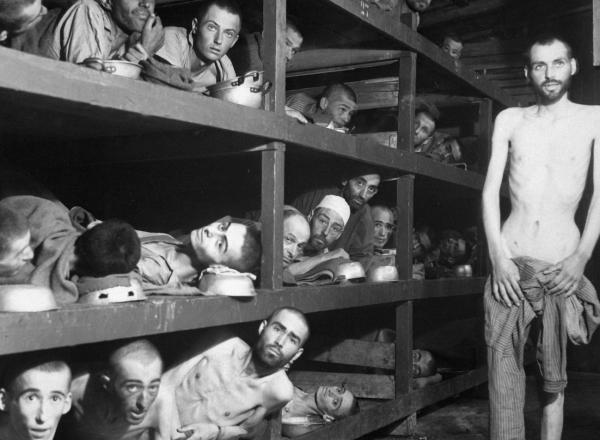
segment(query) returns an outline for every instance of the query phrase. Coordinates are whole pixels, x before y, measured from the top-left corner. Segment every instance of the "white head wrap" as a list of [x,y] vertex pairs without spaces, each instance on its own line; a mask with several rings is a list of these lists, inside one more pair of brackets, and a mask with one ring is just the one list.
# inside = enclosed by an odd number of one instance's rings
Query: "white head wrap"
[[334,195],[326,195],[316,207],[315,210],[319,208],[326,208],[331,209],[338,213],[342,218],[344,225],[346,225],[350,216],[350,208],[348,204],[343,197],[338,196]]

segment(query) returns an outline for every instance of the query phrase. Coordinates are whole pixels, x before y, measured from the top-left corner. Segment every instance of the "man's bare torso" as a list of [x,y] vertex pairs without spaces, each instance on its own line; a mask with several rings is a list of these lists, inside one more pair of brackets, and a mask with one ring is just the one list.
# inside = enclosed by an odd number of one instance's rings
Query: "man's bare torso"
[[578,245],[580,233],[574,221],[574,215],[583,192],[590,160],[595,126],[600,122],[598,107],[572,104],[569,113],[562,117],[537,114],[538,107],[508,109],[504,125],[495,129],[505,130],[510,143],[508,155],[511,214],[502,227],[502,236],[510,257],[528,256],[555,263],[571,254]]

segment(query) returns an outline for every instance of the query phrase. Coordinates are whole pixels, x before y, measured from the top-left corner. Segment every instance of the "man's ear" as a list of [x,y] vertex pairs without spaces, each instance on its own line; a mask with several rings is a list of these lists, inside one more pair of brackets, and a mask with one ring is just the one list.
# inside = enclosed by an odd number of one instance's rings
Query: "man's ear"
[[100,5],[105,9],[111,11],[112,9],[112,0],[97,0]]
[[99,380],[102,388],[106,390],[108,390],[110,386],[111,382],[111,379],[108,373],[103,373],[99,375]]
[[528,81],[530,80],[529,75],[529,68],[526,66],[523,68],[524,76]]
[[72,404],[72,394],[69,392],[66,397],[65,402],[62,413],[63,415],[69,412],[71,408]]
[[1,32],[0,30],[0,42],[4,41],[8,39],[8,32],[6,30],[2,30]]
[[239,38],[239,34],[237,35],[236,35],[235,39],[231,46],[232,47],[236,44]]
[[264,320],[260,323],[258,330],[258,334],[261,335],[264,330],[267,324],[267,322],[268,321]]
[[578,66],[577,61],[575,58],[571,58],[570,60],[572,72],[571,75],[574,75],[578,70]]
[[328,104],[328,99],[325,97],[321,97],[319,101],[319,108],[324,111],[327,108]]
[[322,417],[325,422],[330,423],[331,423],[335,421],[335,417],[332,416],[327,414],[323,414]]
[[0,388],[0,411],[6,412],[8,409],[9,396],[8,391],[4,388]]
[[197,32],[198,24],[198,20],[199,19],[195,18],[192,20],[191,27],[191,33],[194,34]]

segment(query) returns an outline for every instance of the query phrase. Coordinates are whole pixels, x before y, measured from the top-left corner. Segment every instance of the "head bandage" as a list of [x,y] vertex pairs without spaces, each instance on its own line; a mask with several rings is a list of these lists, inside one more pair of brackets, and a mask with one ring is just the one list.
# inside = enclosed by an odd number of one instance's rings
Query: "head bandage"
[[316,207],[315,210],[319,208],[327,208],[332,210],[338,213],[342,218],[344,225],[346,225],[350,216],[350,208],[348,204],[343,197],[338,196],[334,195],[326,195]]

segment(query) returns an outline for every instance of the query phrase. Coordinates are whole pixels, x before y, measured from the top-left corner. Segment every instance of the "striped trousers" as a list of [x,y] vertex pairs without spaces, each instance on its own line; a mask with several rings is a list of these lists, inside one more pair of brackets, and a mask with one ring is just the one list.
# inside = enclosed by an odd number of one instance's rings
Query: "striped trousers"
[[522,256],[513,260],[519,269],[521,290],[526,299],[519,307],[507,307],[494,299],[489,278],[486,284],[484,295],[485,317],[485,334],[487,347],[490,408],[490,440],[525,440],[524,414],[525,394],[525,375],[523,365],[524,348],[533,320],[537,317],[542,321],[537,343],[537,363],[544,382],[543,389],[550,394],[563,391],[567,384],[566,363],[567,342],[569,338],[576,343],[587,343],[600,321],[600,304],[593,286],[584,278],[575,294],[566,299],[563,295],[546,295],[544,284],[553,276],[540,273],[550,264]]

